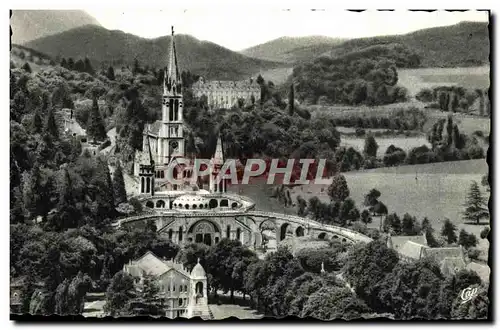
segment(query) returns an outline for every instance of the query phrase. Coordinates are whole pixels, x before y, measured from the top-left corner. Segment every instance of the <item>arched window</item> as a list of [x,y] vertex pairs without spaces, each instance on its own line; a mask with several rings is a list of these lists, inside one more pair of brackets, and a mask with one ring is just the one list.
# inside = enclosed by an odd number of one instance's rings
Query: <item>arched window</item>
[[185,204],[185,208],[188,209],[189,209],[189,204]]
[[178,233],[179,237],[179,241],[182,241],[183,239],[183,230],[181,225],[179,228],[179,235]]
[[160,171],[160,178],[162,178],[163,180],[164,176],[164,171]]
[[234,201],[231,205],[231,206],[233,209],[237,208],[238,204],[235,202]]
[[230,225],[227,225],[226,232],[226,237],[229,238],[230,238],[230,233],[231,229]]
[[239,240],[240,240],[241,236],[241,229],[239,228],[237,228],[236,235],[236,239]]
[[221,199],[220,206],[223,207],[228,207],[229,204],[227,199],[223,199],[222,201]]
[[211,199],[209,202],[209,206],[211,209],[219,207],[218,206],[218,201],[215,199]]
[[174,121],[177,121],[178,119],[179,105],[179,101],[177,98],[175,101],[174,117]]
[[174,100],[172,99],[170,99],[169,104],[169,116],[168,120],[170,121],[173,121],[174,119]]
[[199,204],[199,208],[202,209],[203,209],[204,205],[203,204]]
[[165,202],[162,200],[158,200],[156,204],[156,208],[165,208]]
[[173,237],[173,230],[171,229],[169,229],[168,234],[170,241]]
[[197,205],[195,204],[193,204],[192,207],[193,209],[197,209]]
[[150,182],[150,178],[146,178],[146,193],[148,193],[152,190],[149,189],[151,189]]
[[141,180],[141,193],[144,193],[145,184],[144,181],[144,177],[142,177]]

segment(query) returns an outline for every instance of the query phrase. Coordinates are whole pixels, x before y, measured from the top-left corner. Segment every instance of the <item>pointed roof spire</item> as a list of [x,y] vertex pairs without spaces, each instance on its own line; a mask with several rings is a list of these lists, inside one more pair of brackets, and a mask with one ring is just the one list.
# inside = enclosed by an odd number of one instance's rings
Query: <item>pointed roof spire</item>
[[180,89],[181,82],[180,81],[180,77],[177,60],[175,42],[174,32],[174,28],[172,25],[171,30],[171,39],[170,54],[168,68],[168,72],[166,72],[164,82],[164,86],[167,91],[172,91],[176,94],[180,92],[177,87],[178,85]]
[[220,131],[218,135],[217,143],[213,159],[214,164],[219,165],[223,165],[224,163],[224,158],[222,144],[220,133]]
[[141,162],[142,165],[154,165],[154,161],[153,158],[149,141],[149,137],[146,137],[146,141],[145,150],[142,151]]

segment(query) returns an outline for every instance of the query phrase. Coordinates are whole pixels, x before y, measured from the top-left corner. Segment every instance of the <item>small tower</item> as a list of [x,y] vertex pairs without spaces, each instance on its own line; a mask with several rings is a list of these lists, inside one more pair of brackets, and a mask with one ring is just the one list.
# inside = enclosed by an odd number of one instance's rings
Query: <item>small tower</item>
[[217,140],[217,144],[215,152],[210,162],[210,165],[212,169],[212,173],[210,175],[210,192],[215,193],[222,193],[226,192],[226,181],[224,179],[217,183],[217,177],[219,174],[224,163],[223,151],[221,138],[220,133]]
[[208,307],[208,298],[207,281],[207,277],[204,268],[201,266],[199,257],[198,262],[192,270],[190,274],[189,304],[187,312],[187,317],[189,318],[198,316],[204,319],[210,318],[210,311]]
[[155,185],[154,179],[155,175],[155,167],[153,158],[151,152],[149,141],[149,137],[146,136],[145,139],[142,153],[141,153],[139,161],[139,178],[140,182],[139,187],[139,194],[147,194],[154,195]]

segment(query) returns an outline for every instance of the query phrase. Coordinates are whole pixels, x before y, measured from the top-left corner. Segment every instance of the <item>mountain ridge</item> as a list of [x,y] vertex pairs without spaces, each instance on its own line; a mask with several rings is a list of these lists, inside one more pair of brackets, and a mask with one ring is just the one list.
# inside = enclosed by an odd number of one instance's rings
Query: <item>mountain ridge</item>
[[[151,67],[163,67],[167,65],[168,55],[170,51],[170,35],[151,39],[144,38],[118,30],[108,30],[101,26],[91,25],[85,25],[57,34],[30,41],[26,46],[47,54],[56,59],[64,57],[81,58],[86,56],[98,65],[131,65],[136,58],[143,65],[147,65]],[[251,58],[233,51],[209,41],[202,41],[190,35],[179,34],[175,36],[179,65],[182,70],[189,70],[195,73],[203,75],[210,79],[240,79],[249,77],[263,68],[269,69],[279,67],[279,63]]]
[[10,25],[12,30],[11,43],[22,45],[30,41],[69,30],[73,28],[89,24],[101,25],[94,17],[82,10],[12,10],[12,15],[10,19]]

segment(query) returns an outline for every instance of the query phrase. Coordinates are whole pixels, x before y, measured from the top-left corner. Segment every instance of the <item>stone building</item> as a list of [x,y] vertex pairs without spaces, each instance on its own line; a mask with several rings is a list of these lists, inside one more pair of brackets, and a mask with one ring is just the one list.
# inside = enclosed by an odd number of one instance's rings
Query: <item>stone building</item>
[[410,262],[426,258],[433,259],[440,267],[441,271],[445,276],[452,275],[461,270],[466,269],[467,265],[469,261],[465,254],[463,249],[461,246],[455,247],[432,248],[427,245],[427,241],[425,235],[405,236],[392,236],[389,234],[387,238],[387,246],[395,250],[398,254],[401,261],[406,262]]
[[149,251],[141,257],[124,265],[123,271],[135,277],[137,289],[141,291],[141,286],[145,275],[153,276],[158,282],[160,290],[157,298],[161,301],[166,310],[166,317],[172,318],[181,317],[192,317],[199,316],[205,319],[211,318],[211,314],[208,306],[207,276],[199,261],[190,272],[183,265],[172,260],[164,260]]
[[206,97],[207,103],[210,109],[224,108],[227,109],[237,106],[240,99],[243,100],[243,105],[251,105],[259,101],[261,93],[260,85],[252,78],[242,81],[205,81],[202,76],[197,82],[193,84],[192,89],[193,95],[197,98]]

